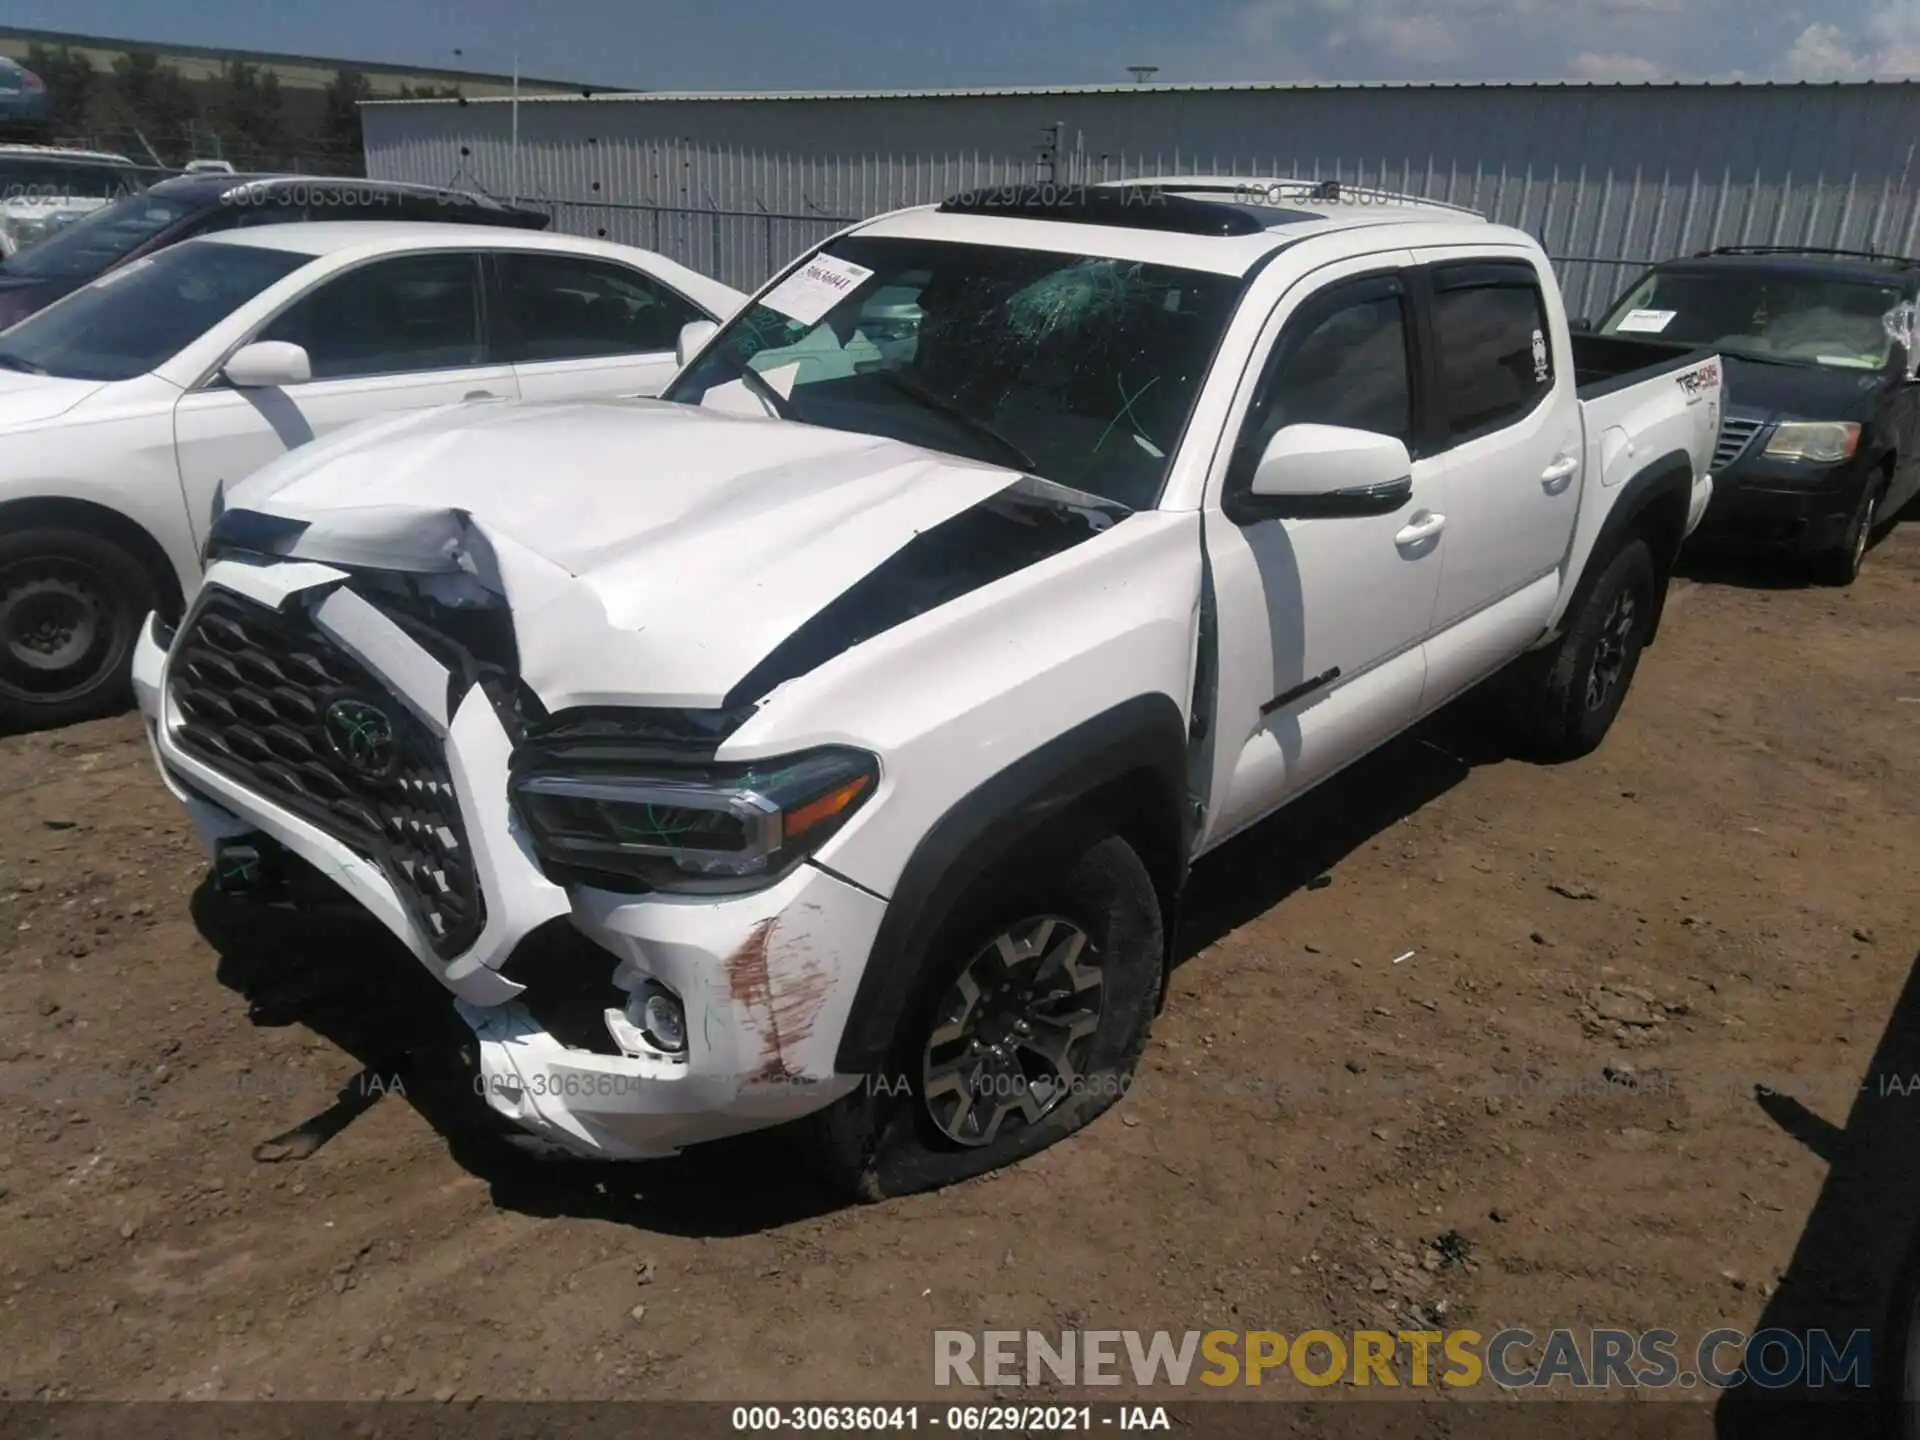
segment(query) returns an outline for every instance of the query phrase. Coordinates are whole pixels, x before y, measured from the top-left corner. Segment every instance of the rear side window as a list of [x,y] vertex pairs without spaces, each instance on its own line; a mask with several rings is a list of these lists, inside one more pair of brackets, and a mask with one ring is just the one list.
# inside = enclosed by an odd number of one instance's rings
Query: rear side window
[[503,253],[496,257],[505,316],[507,357],[521,363],[671,351],[683,326],[691,321],[711,318],[648,276],[608,262],[558,255]]
[[1530,413],[1553,388],[1554,380],[1546,305],[1534,270],[1527,265],[1483,264],[1440,268],[1433,273],[1432,315],[1439,376],[1438,409],[1449,443],[1457,444],[1513,425]]

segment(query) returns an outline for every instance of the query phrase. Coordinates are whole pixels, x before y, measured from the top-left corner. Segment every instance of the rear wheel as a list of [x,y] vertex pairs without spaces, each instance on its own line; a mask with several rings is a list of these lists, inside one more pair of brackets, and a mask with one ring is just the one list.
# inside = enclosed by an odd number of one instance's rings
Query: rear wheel
[[1108,1108],[1129,1087],[1156,1004],[1164,955],[1160,902],[1144,865],[1125,840],[1110,835],[1031,850],[965,897],[935,945],[925,984],[911,1005],[888,1068],[805,1125],[800,1138],[835,1188],[849,1198],[874,1200],[940,1187],[1005,1166],[1065,1138]]
[[1661,579],[1646,541],[1635,538],[1622,545],[1571,614],[1564,632],[1554,646],[1522,661],[1509,676],[1509,702],[1523,745],[1540,759],[1554,761],[1577,759],[1598,747],[1617,716],[1637,670],[1660,596]]
[[43,527],[0,537],[0,727],[10,731],[52,727],[119,711],[128,701],[131,657],[139,625],[155,604],[155,584],[138,561],[118,546],[89,532]]

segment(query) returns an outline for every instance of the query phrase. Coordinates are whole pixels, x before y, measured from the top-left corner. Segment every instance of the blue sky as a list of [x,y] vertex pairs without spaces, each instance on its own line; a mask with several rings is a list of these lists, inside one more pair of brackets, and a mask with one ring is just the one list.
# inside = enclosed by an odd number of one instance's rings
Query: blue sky
[[143,0],[0,0],[0,23],[180,42],[505,71],[517,45],[526,73],[648,89],[977,85],[1122,81],[1131,62],[1159,64],[1163,80],[1666,78],[1865,78],[1920,73],[1920,0],[1406,0],[815,0],[781,4],[765,0],[441,0]]

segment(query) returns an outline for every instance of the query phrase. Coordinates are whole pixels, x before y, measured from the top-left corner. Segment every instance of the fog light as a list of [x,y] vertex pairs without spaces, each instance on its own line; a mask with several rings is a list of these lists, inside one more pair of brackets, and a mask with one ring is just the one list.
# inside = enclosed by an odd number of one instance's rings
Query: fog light
[[623,1009],[607,1009],[603,1014],[610,1034],[623,1053],[639,1058],[651,1053],[677,1056],[684,1053],[687,1041],[683,1007],[677,997],[656,983],[650,981],[645,988],[630,995]]
[[686,1043],[686,1030],[683,1010],[678,1000],[660,989],[648,995],[642,1007],[640,1021],[642,1032],[649,1041],[665,1052],[677,1054],[684,1050]]

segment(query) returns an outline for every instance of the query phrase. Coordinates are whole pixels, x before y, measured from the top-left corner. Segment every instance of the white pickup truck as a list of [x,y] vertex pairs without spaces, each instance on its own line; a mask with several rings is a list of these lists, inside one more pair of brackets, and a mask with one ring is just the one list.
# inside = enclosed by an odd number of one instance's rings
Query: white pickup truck
[[685,365],[662,400],[457,408],[358,425],[281,458],[231,492],[212,528],[205,582],[178,627],[151,621],[134,672],[161,771],[210,840],[229,886],[298,895],[317,872],[387,926],[444,983],[473,1033],[486,1100],[524,1130],[578,1155],[638,1158],[789,1121],[849,1193],[869,1198],[947,1183],[1024,1156],[1082,1126],[1124,1091],[1160,1000],[1182,887],[1193,861],[1496,673],[1531,747],[1573,758],[1600,743],[1658,626],[1670,563],[1706,505],[1721,402],[1718,358],[1641,352],[1573,339],[1547,258],[1528,235],[1443,206],[1301,184],[1176,178],[1030,195],[968,196],[859,223],[800,259],[724,327],[688,326]]

